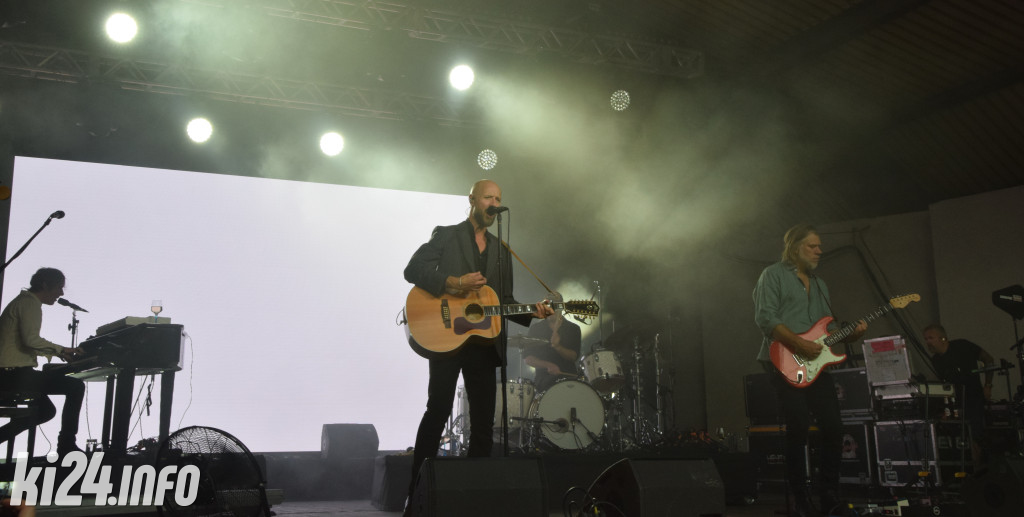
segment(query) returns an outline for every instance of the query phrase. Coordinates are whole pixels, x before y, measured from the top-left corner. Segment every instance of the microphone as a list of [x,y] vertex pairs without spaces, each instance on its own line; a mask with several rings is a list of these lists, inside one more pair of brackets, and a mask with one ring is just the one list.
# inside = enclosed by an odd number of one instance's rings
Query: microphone
[[63,298],[59,298],[56,302],[60,305],[68,307],[76,311],[87,312],[88,311],[77,305]]
[[577,420],[577,412],[575,407],[571,407],[570,420],[572,422],[576,422]]
[[491,206],[486,209],[486,213],[489,215],[495,215],[499,213],[508,211],[510,208],[503,206],[498,207],[494,206]]
[[60,219],[64,217],[65,216],[65,212],[60,210],[53,212],[49,217],[52,219]]

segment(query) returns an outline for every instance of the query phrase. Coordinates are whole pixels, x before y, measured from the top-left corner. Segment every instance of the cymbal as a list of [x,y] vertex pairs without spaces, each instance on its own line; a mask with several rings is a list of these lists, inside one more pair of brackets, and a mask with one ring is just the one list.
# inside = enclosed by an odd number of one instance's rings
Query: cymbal
[[530,337],[522,335],[517,335],[515,336],[509,336],[508,341],[509,347],[524,349],[540,346],[547,345],[550,343],[548,340]]

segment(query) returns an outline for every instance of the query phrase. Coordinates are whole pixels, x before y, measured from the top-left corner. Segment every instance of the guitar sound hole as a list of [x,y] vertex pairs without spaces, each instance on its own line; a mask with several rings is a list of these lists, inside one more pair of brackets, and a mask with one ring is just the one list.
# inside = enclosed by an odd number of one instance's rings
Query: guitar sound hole
[[467,320],[473,323],[477,323],[483,319],[484,315],[483,307],[478,304],[472,304],[466,306],[464,315]]

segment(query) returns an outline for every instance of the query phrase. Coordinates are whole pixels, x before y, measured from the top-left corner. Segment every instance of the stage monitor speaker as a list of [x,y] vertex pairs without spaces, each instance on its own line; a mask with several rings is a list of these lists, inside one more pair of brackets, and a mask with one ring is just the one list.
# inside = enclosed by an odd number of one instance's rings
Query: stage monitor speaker
[[499,517],[548,517],[547,485],[540,458],[428,458],[421,467],[411,502],[413,515],[427,517],[475,517],[483,515]]
[[[627,459],[619,461],[607,468],[590,487],[589,494],[600,509],[601,504],[614,505],[619,514],[635,517],[647,517],[671,515],[680,517],[714,515],[723,515],[725,507],[725,489],[714,463],[709,459]],[[614,510],[608,510],[609,515],[617,514]]]
[[1018,458],[1002,458],[989,465],[986,469],[966,482],[963,489],[963,497],[975,511],[973,515],[983,515],[987,517],[1019,517],[1024,507],[1024,459]]
[[321,453],[322,459],[333,464],[345,459],[358,458],[375,458],[378,451],[379,441],[375,427],[371,424],[324,424],[322,428]]

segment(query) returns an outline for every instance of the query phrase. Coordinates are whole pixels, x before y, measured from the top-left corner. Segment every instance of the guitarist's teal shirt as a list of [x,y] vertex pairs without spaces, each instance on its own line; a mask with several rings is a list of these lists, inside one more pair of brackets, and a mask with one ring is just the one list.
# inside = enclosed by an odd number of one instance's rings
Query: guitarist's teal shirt
[[[809,283],[809,290],[805,291],[803,284],[797,275],[797,266],[787,262],[777,262],[763,270],[753,291],[753,299],[755,310],[755,321],[764,336],[757,360],[770,362],[769,347],[774,340],[771,335],[774,328],[780,324],[797,334],[805,332],[821,319],[831,315],[829,293],[824,282],[812,274]],[[831,330],[836,325],[833,321],[829,326]]]

